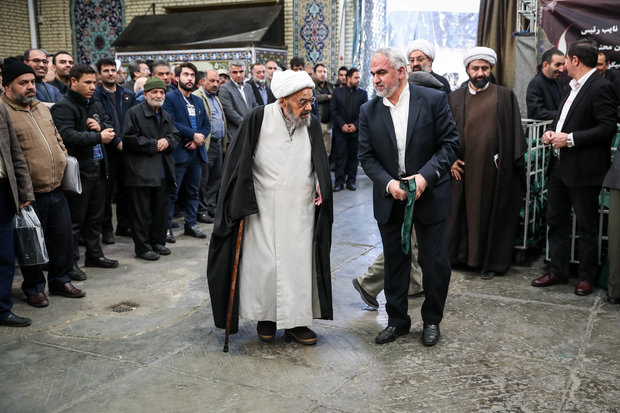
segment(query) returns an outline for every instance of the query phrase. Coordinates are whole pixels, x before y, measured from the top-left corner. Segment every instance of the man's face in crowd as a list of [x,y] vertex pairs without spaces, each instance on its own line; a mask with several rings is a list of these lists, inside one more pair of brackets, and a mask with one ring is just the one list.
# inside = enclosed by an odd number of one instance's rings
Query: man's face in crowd
[[294,66],[293,65],[292,70],[296,72],[301,71],[305,70],[304,69],[304,67],[300,65],[298,66]]
[[153,109],[161,107],[163,105],[165,98],[165,93],[164,89],[157,88],[150,90],[144,94],[146,100],[149,106],[151,106]]
[[359,86],[360,82],[360,75],[357,71],[353,73],[352,76],[347,78],[347,86],[350,88],[356,88]]
[[596,69],[598,73],[602,76],[603,76],[608,68],[608,64],[606,60],[606,58],[604,54],[600,53],[598,55]]
[[48,71],[48,65],[49,61],[47,59],[45,53],[39,50],[32,50],[29,55],[28,59],[25,63],[32,67],[35,72],[36,77],[39,79],[45,77]]
[[100,76],[102,84],[108,88],[116,84],[117,77],[116,66],[114,65],[102,65],[101,67]]
[[315,80],[320,83],[324,83],[326,81],[327,75],[327,71],[325,67],[323,66],[318,66],[315,71],[314,76]]
[[565,61],[565,57],[562,55],[553,55],[550,63],[543,62],[543,74],[550,79],[558,79],[564,70]]
[[195,74],[193,70],[189,68],[183,67],[177,81],[179,86],[186,91],[191,91],[195,83]]
[[78,80],[75,78],[71,78],[71,89],[80,94],[83,98],[88,99],[92,98],[93,93],[96,87],[96,78],[95,74],[83,74],[81,78]]
[[243,66],[231,66],[229,73],[230,73],[230,78],[235,82],[238,84],[242,83],[244,79],[245,71]]
[[161,79],[167,87],[170,86],[171,78],[171,74],[170,70],[168,66],[163,65],[161,66],[155,66],[153,69],[154,73],[153,75]]
[[217,93],[220,85],[219,83],[220,79],[216,71],[208,71],[206,77],[204,88],[207,92],[215,94],[216,93]]
[[222,74],[220,75],[219,76],[220,86],[224,85],[229,79],[230,79],[228,75]]
[[412,72],[417,71],[424,71],[430,74],[431,70],[431,61],[422,51],[418,50],[413,50],[409,56],[409,60],[411,67]]
[[491,71],[491,67],[490,63],[484,60],[478,59],[470,62],[466,69],[468,75],[470,80],[475,87],[479,89],[485,86],[488,82],[490,77]]
[[309,116],[312,110],[313,93],[311,88],[305,88],[281,100],[281,103],[284,115],[298,127],[305,125],[309,125],[310,120]]
[[390,66],[389,58],[385,55],[381,54],[375,54],[371,60],[371,73],[373,77],[373,84],[376,92],[379,97],[390,97],[398,88],[401,80],[405,75],[405,68],[401,67],[397,72],[393,67]]
[[150,71],[147,64],[143,63],[140,63],[139,68],[139,72],[135,72],[137,73],[135,77],[137,78],[141,77],[145,77],[146,78],[150,77]]
[[270,80],[272,79],[273,75],[273,74],[276,70],[277,66],[276,62],[272,61],[268,61],[265,66],[266,70],[266,78]]
[[67,54],[60,54],[56,56],[55,61],[56,62],[54,66],[57,76],[61,78],[66,78],[69,76],[69,72],[71,68],[75,64],[71,56]]
[[120,66],[117,72],[117,83],[120,84],[125,83],[127,77],[125,69],[121,66]]
[[266,76],[265,70],[265,66],[263,65],[256,65],[252,70],[252,77],[256,83],[260,85],[264,84],[265,80],[265,74]]
[[338,73],[338,78],[339,82],[341,85],[345,85],[346,83],[346,77],[347,71],[345,70],[339,70]]
[[36,93],[35,80],[35,76],[30,73],[26,73],[13,80],[6,88],[6,92],[8,97],[22,105],[26,106],[30,104],[34,101]]

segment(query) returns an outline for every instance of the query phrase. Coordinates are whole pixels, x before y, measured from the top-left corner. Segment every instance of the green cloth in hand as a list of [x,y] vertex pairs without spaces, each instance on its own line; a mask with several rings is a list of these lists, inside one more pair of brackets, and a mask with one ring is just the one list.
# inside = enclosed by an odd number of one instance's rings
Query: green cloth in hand
[[404,180],[400,181],[400,188],[407,193],[407,202],[404,213],[403,224],[401,230],[401,245],[404,253],[409,255],[411,248],[411,233],[413,225],[413,218],[414,204],[416,192],[416,186],[415,179],[408,180]]

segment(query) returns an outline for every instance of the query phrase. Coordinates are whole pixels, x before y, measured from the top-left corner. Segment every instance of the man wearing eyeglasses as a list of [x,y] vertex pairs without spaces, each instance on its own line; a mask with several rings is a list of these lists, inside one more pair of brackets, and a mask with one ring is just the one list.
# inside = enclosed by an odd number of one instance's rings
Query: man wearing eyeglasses
[[[330,264],[331,229],[333,218],[330,173],[319,119],[311,114],[314,82],[304,71],[275,71],[272,81],[272,90],[277,102],[255,108],[245,118],[236,138],[227,151],[209,253],[208,278],[215,323],[218,328],[225,328],[232,271],[236,247],[242,250],[238,276],[239,295],[234,304],[231,332],[238,330],[238,316],[257,321],[257,335],[261,341],[274,341],[277,328],[284,329],[285,338],[306,345],[316,344],[318,336],[308,327],[315,318],[332,319]],[[237,236],[242,217],[245,224],[241,245],[237,246]]]
[[441,90],[449,94],[451,91],[449,82],[442,76],[432,71],[432,64],[435,58],[435,48],[433,44],[426,40],[422,39],[417,39],[410,45],[408,57],[409,61],[409,67],[411,72],[422,71],[429,73],[434,77],[441,82],[443,86]]
[[35,73],[36,99],[41,102],[50,107],[60,99],[62,95],[56,87],[44,82],[43,80],[47,74],[49,61],[45,52],[38,49],[29,49],[24,52],[24,62],[31,67]]

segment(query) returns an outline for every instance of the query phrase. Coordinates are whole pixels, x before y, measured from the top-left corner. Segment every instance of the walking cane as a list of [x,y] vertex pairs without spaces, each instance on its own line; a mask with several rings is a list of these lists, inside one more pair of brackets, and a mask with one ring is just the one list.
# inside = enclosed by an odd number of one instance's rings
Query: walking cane
[[238,231],[234,262],[232,275],[231,280],[230,294],[229,298],[226,322],[225,337],[225,341],[224,345],[223,352],[228,352],[228,344],[230,332],[230,328],[232,315],[233,303],[235,293],[238,270],[239,258],[244,226],[244,218],[241,218]]

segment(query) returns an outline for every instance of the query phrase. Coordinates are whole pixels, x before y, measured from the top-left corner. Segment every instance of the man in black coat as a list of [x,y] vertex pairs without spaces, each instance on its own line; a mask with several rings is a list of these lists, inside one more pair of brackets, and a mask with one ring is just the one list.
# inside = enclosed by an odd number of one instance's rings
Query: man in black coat
[[[313,80],[304,72],[287,71],[274,73],[272,89],[279,102],[256,108],[245,117],[237,137],[227,151],[209,253],[207,273],[215,326],[225,329],[235,251],[240,247],[242,259],[239,265],[239,277],[232,306],[231,333],[238,331],[238,316],[258,311],[257,332],[260,340],[273,341],[277,327],[284,328],[287,337],[305,345],[316,344],[317,336],[304,323],[309,323],[312,318],[333,319],[330,268],[331,231],[333,216],[330,175],[319,120],[311,114]],[[288,154],[304,161],[291,165],[291,159],[284,159],[281,148],[295,144],[295,152]],[[244,241],[237,247],[237,236],[242,218],[245,224]],[[281,158],[283,162],[270,162],[272,155]],[[274,205],[272,201],[277,194],[279,201]],[[265,254],[260,254],[266,247],[271,250]],[[312,297],[318,298],[317,309]],[[283,179],[273,179],[278,173]],[[289,189],[297,195],[290,195]]]
[[550,161],[547,184],[548,194],[547,216],[549,249],[551,261],[548,273],[532,281],[532,286],[539,287],[568,283],[570,253],[571,207],[575,212],[579,234],[578,246],[579,254],[579,281],[575,289],[577,295],[591,294],[598,270],[598,253],[599,195],[604,177],[610,166],[611,152],[611,142],[616,132],[616,114],[618,98],[614,86],[596,73],[597,47],[589,41],[581,40],[570,44],[567,54],[567,71],[572,80],[570,84],[571,90],[559,107],[558,114],[548,130],[543,134],[542,143],[553,146],[553,154]]
[[455,160],[458,146],[458,133],[448,105],[447,94],[419,86],[409,86],[406,76],[406,57],[396,48],[382,48],[373,54],[370,65],[373,83],[378,96],[363,106],[360,115],[360,147],[359,156],[363,169],[373,182],[373,209],[381,235],[385,258],[385,290],[388,325],[375,339],[376,344],[387,343],[410,331],[411,321],[408,312],[407,295],[410,277],[410,254],[405,254],[401,246],[401,229],[403,225],[407,193],[400,186],[402,180],[415,180],[415,203],[412,219],[418,242],[418,261],[422,269],[425,298],[421,311],[423,322],[423,343],[428,346],[435,345],[439,339],[439,328],[447,295],[451,271],[445,244],[444,223],[450,212],[451,195],[448,171]]
[[528,118],[539,120],[551,120],[555,118],[560,103],[563,95],[558,79],[564,70],[565,60],[564,54],[556,48],[548,49],[543,55],[540,69],[528,85],[526,94],[527,114]]
[[264,64],[256,63],[251,66],[250,72],[251,74],[251,80],[247,83],[249,83],[251,87],[258,105],[264,105],[272,103],[276,101],[270,88],[266,84],[266,79],[265,81],[266,74]]
[[341,191],[346,183],[346,188],[352,191],[356,190],[356,178],[358,163],[357,155],[359,146],[359,115],[361,106],[369,100],[366,91],[359,89],[360,77],[358,69],[352,68],[347,71],[346,80],[347,86],[334,89],[331,101],[331,118],[333,126],[333,149],[335,168],[335,179],[334,192]]
[[75,65],[70,69],[71,87],[51,109],[52,116],[69,154],[78,160],[82,187],[82,194],[67,192],[66,194],[71,214],[73,238],[74,272],[78,266],[79,257],[78,236],[83,234],[86,250],[85,267],[117,268],[118,261],[109,259],[104,256],[100,243],[101,225],[104,209],[107,169],[104,144],[111,142],[115,136],[112,125],[101,104],[93,99],[93,94],[96,87],[96,72],[89,65]]
[[102,225],[102,243],[111,244],[115,242],[113,231],[112,216],[112,198],[116,193],[116,212],[117,224],[116,231],[117,235],[130,235],[131,221],[130,209],[128,197],[124,182],[125,173],[122,164],[122,156],[123,144],[121,138],[124,134],[122,129],[127,111],[136,104],[135,95],[131,92],[116,84],[117,77],[116,62],[111,58],[101,58],[96,65],[102,84],[96,88],[92,96],[102,104],[108,117],[112,122],[116,137],[109,143],[105,145],[108,169],[108,178],[106,188],[106,196],[104,213]]
[[145,101],[129,110],[125,119],[123,141],[123,155],[126,173],[126,184],[129,189],[132,212],[132,233],[137,257],[151,261],[158,260],[161,255],[170,255],[170,250],[165,246],[166,238],[168,207],[168,196],[171,187],[176,187],[174,158],[172,154],[180,139],[178,131],[174,125],[171,116],[161,108],[165,98],[166,84],[159,77],[150,77],[144,85]]

